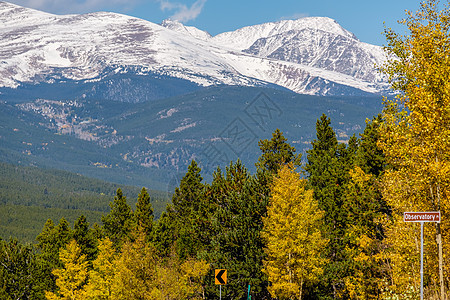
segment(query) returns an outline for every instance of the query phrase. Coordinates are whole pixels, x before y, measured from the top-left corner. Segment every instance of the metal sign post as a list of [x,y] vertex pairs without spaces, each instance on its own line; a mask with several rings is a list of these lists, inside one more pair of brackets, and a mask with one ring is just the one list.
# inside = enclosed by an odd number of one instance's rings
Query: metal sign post
[[423,251],[424,253],[423,246],[424,242],[423,241],[423,230],[424,222],[440,222],[441,216],[440,217],[440,212],[405,212],[404,215],[404,221],[407,222],[420,222],[421,226],[421,242],[420,265],[420,299],[423,300],[423,272],[424,274],[423,267]]
[[420,275],[421,279],[420,280],[421,284],[420,289],[420,299],[423,299],[423,250],[423,233],[424,221],[420,222],[421,226],[421,258],[420,271]]

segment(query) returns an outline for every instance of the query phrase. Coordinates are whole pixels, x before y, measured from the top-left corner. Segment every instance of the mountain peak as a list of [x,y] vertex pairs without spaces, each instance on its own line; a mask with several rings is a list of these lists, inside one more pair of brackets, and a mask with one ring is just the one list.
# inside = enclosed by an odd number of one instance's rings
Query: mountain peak
[[162,26],[171,30],[184,34],[188,34],[198,39],[204,40],[208,40],[212,37],[211,36],[208,32],[204,31],[192,26],[187,26],[181,23],[180,21],[171,19],[170,18],[162,21],[161,26]]
[[307,17],[294,20],[285,20],[279,22],[282,27],[289,30],[281,30],[286,31],[290,30],[295,29],[301,30],[306,28],[319,30],[353,39],[357,39],[355,35],[349,31],[345,29],[335,20],[331,18],[327,17]]
[[212,37],[206,32],[191,26],[187,26],[175,20],[164,20],[161,25],[126,15],[104,12],[75,15],[54,15],[0,1],[0,48],[3,55],[0,67],[0,87],[17,87],[24,83],[36,83],[57,80],[101,80],[112,73],[129,73],[150,76],[181,79],[200,86],[205,86],[222,84],[252,86],[275,84],[299,93],[316,94],[340,94],[343,86],[349,86],[365,92],[375,93],[384,88],[384,81],[372,66],[382,63],[384,56],[381,48],[359,42],[352,33],[344,29],[333,19],[321,17],[312,17],[295,20],[285,20],[246,27]]
[[307,29],[321,31],[345,37],[351,39],[357,40],[356,36],[339,25],[338,22],[333,19],[326,17],[306,17],[294,20],[283,20],[276,22],[272,22],[249,26],[238,29],[234,31],[219,34],[213,37],[213,41],[219,44],[229,46],[230,48],[242,50],[248,49],[251,46],[260,38],[266,38],[295,30],[295,31],[299,31]]

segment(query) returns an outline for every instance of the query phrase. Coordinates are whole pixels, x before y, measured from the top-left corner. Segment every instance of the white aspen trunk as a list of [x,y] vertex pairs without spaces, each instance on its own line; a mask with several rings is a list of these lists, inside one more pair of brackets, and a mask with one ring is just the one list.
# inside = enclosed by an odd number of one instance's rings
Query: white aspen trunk
[[[440,294],[440,298],[441,300],[445,300],[444,280],[443,271],[443,254],[442,237],[440,223],[436,223],[436,241],[438,246],[439,264],[439,272]],[[438,182],[436,189],[437,191],[438,209],[440,212],[440,185]]]

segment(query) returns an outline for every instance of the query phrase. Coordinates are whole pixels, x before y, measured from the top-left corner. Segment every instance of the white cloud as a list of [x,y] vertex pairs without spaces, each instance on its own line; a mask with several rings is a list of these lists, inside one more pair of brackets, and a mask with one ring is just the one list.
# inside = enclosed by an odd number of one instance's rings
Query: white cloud
[[[145,2],[143,0],[8,0],[9,2],[17,4],[21,6],[32,8],[52,13],[59,14],[86,13],[88,12],[113,10],[118,11],[128,11],[135,7],[137,4]],[[183,22],[187,22],[196,19],[201,12],[207,0],[196,0],[191,6],[178,2],[174,2],[171,0],[152,0],[159,4],[161,11],[168,11],[174,14],[169,18]]]
[[118,8],[122,10],[127,10],[132,8],[139,0],[9,0],[9,2],[17,4],[22,6],[36,9],[52,13],[60,14],[69,13],[83,13],[96,11],[101,10],[107,10],[113,8]]
[[166,10],[171,11],[176,11],[175,14],[170,17],[171,19],[179,21],[184,23],[197,18],[197,17],[201,12],[207,0],[198,0],[189,7],[184,4],[176,2],[171,2],[167,0],[159,0],[161,10],[166,11]]

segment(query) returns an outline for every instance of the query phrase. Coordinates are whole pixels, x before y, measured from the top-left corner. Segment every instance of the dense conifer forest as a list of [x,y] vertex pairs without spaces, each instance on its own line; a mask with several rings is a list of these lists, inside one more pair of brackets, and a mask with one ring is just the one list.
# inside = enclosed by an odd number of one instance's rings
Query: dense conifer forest
[[[114,196],[119,185],[92,178],[85,177],[74,173],[51,169],[47,170],[30,167],[17,166],[0,162],[0,215],[5,217],[0,218],[0,236],[6,239],[13,236],[22,242],[34,242],[37,235],[42,229],[42,224],[49,218],[56,220],[64,217],[72,223],[83,213],[91,223],[100,223],[102,214],[109,212],[108,202]],[[153,197],[152,202],[157,218],[162,213],[168,200],[167,192],[151,191]],[[126,195],[132,198],[136,198],[139,192],[139,188],[131,186],[120,186]]]

